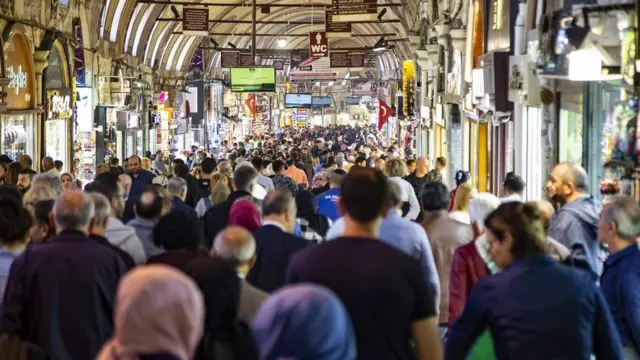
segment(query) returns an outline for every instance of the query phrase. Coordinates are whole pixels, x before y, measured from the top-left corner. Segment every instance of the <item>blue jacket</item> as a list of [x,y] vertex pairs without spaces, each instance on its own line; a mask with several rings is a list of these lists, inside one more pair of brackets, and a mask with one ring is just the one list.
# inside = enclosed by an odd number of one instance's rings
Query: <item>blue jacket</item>
[[140,170],[140,172],[136,178],[130,173],[132,179],[132,183],[131,187],[127,201],[131,201],[134,203],[136,202],[143,190],[147,185],[152,185],[154,176],[152,172],[145,170]]
[[615,360],[623,358],[621,341],[605,299],[588,273],[555,262],[547,256],[535,255],[515,263],[500,273],[483,278],[473,288],[461,317],[454,325],[446,346],[446,360],[465,359],[478,337],[488,328],[494,341],[496,359],[539,360],[543,359],[584,360],[589,359],[592,353],[599,359]]
[[605,261],[603,274],[601,280],[601,287],[610,308],[624,347],[634,347],[640,354],[640,249],[633,245],[612,255]]
[[596,200],[589,196],[585,196],[563,206],[554,216],[552,220],[548,236],[571,249],[574,244],[579,244],[584,247],[590,267],[596,274],[600,275],[602,271],[602,252],[597,238],[598,226],[598,222],[601,206]]
[[318,207],[317,214],[326,216],[333,221],[336,221],[340,216],[337,203],[340,196],[340,188],[332,188],[327,191],[317,196]]
[[181,212],[188,216],[190,216],[197,220],[198,217],[196,211],[179,198],[174,196],[171,201],[172,201],[172,211],[179,212]]

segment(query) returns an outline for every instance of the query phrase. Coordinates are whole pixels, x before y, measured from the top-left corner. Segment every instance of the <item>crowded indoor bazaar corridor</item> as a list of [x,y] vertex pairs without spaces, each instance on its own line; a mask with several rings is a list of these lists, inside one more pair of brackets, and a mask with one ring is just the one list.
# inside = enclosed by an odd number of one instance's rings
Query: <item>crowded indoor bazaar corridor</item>
[[640,360],[640,63],[637,1],[439,0],[0,0],[0,360]]

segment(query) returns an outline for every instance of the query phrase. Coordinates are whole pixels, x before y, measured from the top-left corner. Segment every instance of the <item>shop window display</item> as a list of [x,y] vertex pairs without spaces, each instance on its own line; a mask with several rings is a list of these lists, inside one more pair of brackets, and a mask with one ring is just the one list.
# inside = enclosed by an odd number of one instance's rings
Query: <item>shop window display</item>
[[67,146],[66,131],[66,119],[56,119],[54,120],[49,120],[45,121],[45,151],[46,155],[51,157],[56,160],[61,160],[66,163]]
[[3,115],[2,127],[1,131],[2,135],[2,154],[5,154],[9,156],[13,159],[17,159],[24,154],[33,156],[34,152],[33,133],[33,119],[31,115]]
[[581,113],[572,112],[561,108],[560,113],[560,126],[559,133],[560,137],[559,146],[559,158],[560,162],[568,162],[578,164],[582,164],[583,150],[583,117]]

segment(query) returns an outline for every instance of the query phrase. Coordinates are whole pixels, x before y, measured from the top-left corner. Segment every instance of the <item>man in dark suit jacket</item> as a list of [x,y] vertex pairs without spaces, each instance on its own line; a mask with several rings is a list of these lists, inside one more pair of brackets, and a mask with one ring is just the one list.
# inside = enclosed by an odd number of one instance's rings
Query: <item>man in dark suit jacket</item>
[[190,217],[197,220],[197,214],[193,207],[190,206],[185,203],[188,187],[186,180],[182,178],[178,177],[173,177],[169,182],[167,188],[168,191],[172,197],[172,207],[171,211],[181,212]]
[[42,347],[55,359],[83,360],[94,359],[103,345],[113,334],[112,322],[115,297],[119,280],[127,270],[119,256],[102,245],[87,238],[93,213],[93,202],[87,193],[69,192],[61,195],[55,203],[54,218],[60,235],[44,243],[29,247],[13,262],[7,284],[0,320],[0,331],[18,335],[21,339]]
[[270,293],[284,286],[287,267],[292,256],[298,251],[308,246],[310,242],[304,239],[291,235],[295,227],[296,215],[296,205],[293,196],[286,189],[275,189],[268,193],[263,202],[263,225],[254,234],[257,247],[256,256],[256,262],[247,275],[247,281],[258,288]]
[[227,200],[210,208],[199,220],[203,242],[207,249],[211,249],[215,236],[228,225],[229,219],[229,213],[232,205],[236,200],[243,199],[253,199],[251,193],[254,185],[257,181],[258,173],[250,164],[248,165],[238,166],[234,172],[233,179],[233,184],[235,191],[231,193]]

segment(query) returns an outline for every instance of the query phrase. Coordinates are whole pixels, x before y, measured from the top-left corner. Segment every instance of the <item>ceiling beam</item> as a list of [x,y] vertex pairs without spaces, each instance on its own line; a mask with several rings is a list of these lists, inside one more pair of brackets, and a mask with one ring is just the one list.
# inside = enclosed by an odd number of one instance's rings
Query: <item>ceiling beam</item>
[[[265,33],[261,34],[256,34],[257,37],[284,37],[282,38],[291,37],[309,37],[309,33],[298,34],[276,33]],[[206,36],[252,36],[252,33],[245,33],[223,32],[211,32]],[[383,33],[381,34],[353,34],[349,37],[388,37],[395,36],[398,34],[392,33]],[[184,33],[180,31],[176,31],[171,34],[180,35]]]
[[[281,49],[259,48],[255,50],[257,55],[272,55],[274,54],[283,56],[287,56],[291,54],[305,53],[309,51],[301,48],[295,49]],[[339,48],[330,48],[331,51],[368,52],[373,53],[377,55],[384,52],[373,52],[374,47],[341,47]],[[230,51],[249,52],[251,49],[243,49],[239,48],[235,49],[231,48],[227,48],[208,46],[199,46],[200,49],[220,51]],[[388,50],[392,50],[394,47],[393,45],[388,48]]]
[[[325,24],[324,20],[310,22],[312,21],[288,21],[266,20],[257,20],[256,23],[261,24],[286,25],[323,25]],[[392,19],[388,20],[366,21],[350,21],[351,24],[375,24],[398,23],[402,22],[398,19]],[[225,20],[221,19],[219,20],[209,20],[209,23],[230,24],[252,24],[252,20]],[[180,22],[184,20],[181,18],[159,18],[155,21],[168,22]]]
[[[188,6],[227,7],[251,7],[251,4],[239,3],[196,3],[185,0],[138,0],[137,3],[150,3],[162,5],[179,5]],[[338,5],[311,3],[285,3],[281,4],[271,3],[261,3],[255,5],[258,7],[264,7],[262,6],[275,7],[295,8],[304,7],[311,7],[320,9],[323,8],[331,10],[335,7],[340,7]],[[400,3],[386,3],[382,4],[377,4],[377,7],[401,7],[404,5]],[[351,3],[344,6],[372,6],[371,3],[358,2],[360,3]]]

